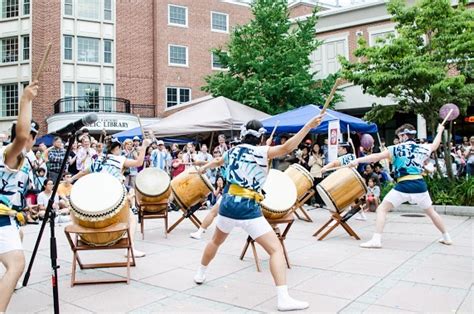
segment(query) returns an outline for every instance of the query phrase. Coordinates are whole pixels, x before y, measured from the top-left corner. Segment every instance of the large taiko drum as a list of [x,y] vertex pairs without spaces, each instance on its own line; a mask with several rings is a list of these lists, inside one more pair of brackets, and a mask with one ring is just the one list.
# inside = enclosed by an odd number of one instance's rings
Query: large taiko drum
[[295,185],[291,178],[283,172],[272,168],[269,172],[262,189],[264,192],[264,200],[260,203],[263,215],[269,219],[276,219],[281,218],[287,215],[296,201],[297,197],[297,190]]
[[144,206],[147,212],[156,212],[161,211],[167,208],[168,199],[171,195],[170,178],[166,172],[158,168],[147,168],[139,172],[135,181],[135,192],[137,201],[141,207]]
[[317,185],[317,190],[323,200],[329,209],[330,211],[341,212],[350,205],[367,193],[367,187],[364,180],[354,168],[341,168],[330,175]]
[[[128,223],[130,213],[129,204],[125,187],[118,179],[107,173],[91,173],[81,178],[73,185],[70,196],[72,216],[71,216],[74,223],[87,228],[99,229],[104,228],[116,223]],[[86,234],[80,234],[81,240],[93,246],[104,246],[113,245],[123,237],[124,232],[108,232],[110,233]]]
[[297,196],[300,200],[313,186],[313,182],[314,180],[311,174],[305,168],[298,164],[293,164],[285,170],[285,174],[287,174],[294,183],[296,187],[297,191]]
[[196,167],[190,167],[171,180],[171,188],[174,199],[182,209],[187,209],[205,200],[209,193],[214,191],[214,188],[208,178],[204,175],[199,174]]

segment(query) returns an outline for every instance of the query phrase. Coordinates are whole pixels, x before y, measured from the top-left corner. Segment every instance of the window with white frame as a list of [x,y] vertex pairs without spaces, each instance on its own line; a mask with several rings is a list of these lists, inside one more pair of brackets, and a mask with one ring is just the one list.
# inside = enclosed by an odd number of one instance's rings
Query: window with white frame
[[77,14],[79,18],[91,19],[98,20],[100,17],[100,10],[101,6],[100,4],[100,0],[77,0]]
[[369,45],[372,46],[382,46],[386,43],[387,39],[389,41],[391,37],[396,33],[393,29],[387,29],[385,30],[369,32]]
[[13,83],[9,84],[4,84],[0,85],[0,117],[10,117],[18,115],[18,83]]
[[73,0],[64,0],[64,15],[68,16],[72,16],[73,14]]
[[186,46],[170,45],[169,46],[169,65],[186,66],[188,65],[188,51]]
[[78,103],[78,111],[98,111],[100,103],[99,102],[99,96],[100,84],[92,83],[77,83],[77,95],[82,98]]
[[4,63],[17,62],[19,53],[18,50],[18,37],[7,37],[9,38],[5,38],[1,39],[1,62]]
[[228,14],[216,12],[211,12],[211,30],[213,31],[224,32],[228,32]]
[[[104,108],[102,109],[107,112],[111,112],[115,110],[114,106],[115,102],[111,99],[109,99],[105,98],[103,104]],[[105,84],[103,85],[104,91],[104,96],[107,97],[114,97],[114,85],[110,84]]]
[[112,57],[113,41],[111,40],[104,40],[104,63],[109,64],[111,64],[113,60]]
[[111,21],[112,21],[112,0],[104,0],[104,20]]
[[221,62],[218,54],[214,52],[211,53],[211,57],[212,69],[214,69],[219,70],[224,69],[222,64]]
[[186,27],[187,25],[187,21],[188,17],[187,12],[187,7],[180,6],[174,5],[168,5],[168,24],[171,25],[182,26]]
[[23,15],[29,15],[30,13],[30,0],[23,0]]
[[77,37],[77,61],[82,62],[88,62],[99,63],[99,47],[100,39],[84,37]]
[[22,60],[25,61],[29,60],[30,58],[30,39],[29,35],[25,35],[27,36],[22,36]]
[[0,0],[1,4],[0,6],[1,14],[0,13],[1,18],[7,18],[18,17],[19,13],[19,0]]
[[68,60],[72,61],[73,59],[73,36],[67,35],[65,35],[64,38],[64,60]]
[[311,52],[310,58],[312,62],[311,70],[317,72],[314,78],[321,79],[340,70],[341,66],[338,60],[338,56],[343,56],[348,57],[347,44],[347,39],[327,40],[312,53]]
[[[74,97],[74,83],[72,82],[63,82],[63,84],[64,98],[73,97]],[[71,100],[65,100],[63,103],[62,113],[63,112],[73,112],[74,110],[74,100],[70,99]]]
[[187,102],[191,100],[191,89],[189,88],[167,87],[167,104],[166,102],[167,108],[168,108]]

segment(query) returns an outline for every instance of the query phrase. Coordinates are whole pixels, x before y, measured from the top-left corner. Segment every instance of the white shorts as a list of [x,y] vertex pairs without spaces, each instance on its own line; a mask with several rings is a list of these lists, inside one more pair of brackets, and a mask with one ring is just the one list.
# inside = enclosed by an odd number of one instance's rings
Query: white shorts
[[383,201],[387,201],[391,203],[395,208],[401,205],[402,203],[407,202],[418,205],[423,210],[430,208],[432,205],[432,201],[428,191],[420,193],[405,193],[392,189],[385,197]]
[[256,218],[243,220],[239,220],[226,217],[219,215],[218,214],[216,226],[223,232],[229,234],[234,227],[239,227],[248,233],[250,237],[254,240],[268,232],[273,230],[269,223],[263,216]]
[[20,231],[16,225],[13,221],[12,224],[7,226],[0,227],[0,255],[11,251],[18,250],[23,250],[23,249],[20,237]]

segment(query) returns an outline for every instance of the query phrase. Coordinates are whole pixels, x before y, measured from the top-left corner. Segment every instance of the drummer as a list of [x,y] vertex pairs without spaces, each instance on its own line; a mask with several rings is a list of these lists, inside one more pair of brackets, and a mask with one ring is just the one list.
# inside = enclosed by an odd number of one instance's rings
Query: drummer
[[[124,175],[125,168],[138,167],[143,164],[145,155],[146,149],[151,143],[150,139],[145,139],[142,145],[139,149],[139,153],[137,159],[128,159],[122,155],[121,142],[115,138],[111,138],[106,145],[106,155],[99,158],[92,163],[90,167],[74,176],[73,179],[76,180],[89,173],[100,172],[108,173],[117,178],[123,184],[125,180]],[[145,257],[145,252],[140,251],[135,248],[134,239],[134,235],[137,228],[137,221],[131,210],[130,213],[130,234],[133,251],[135,257]]]
[[356,159],[356,156],[353,154],[351,146],[349,143],[340,143],[338,146],[338,158],[324,166],[321,170],[322,174],[328,171],[328,169],[347,165],[352,161]]
[[262,215],[259,202],[263,200],[262,187],[265,182],[268,171],[268,160],[278,156],[287,154],[296,148],[310,130],[320,124],[322,116],[317,116],[312,119],[294,136],[283,145],[273,146],[260,146],[262,136],[266,131],[258,120],[252,120],[242,126],[241,134],[242,144],[236,146],[225,152],[222,159],[216,159],[200,168],[199,173],[203,174],[209,169],[224,165],[226,180],[229,184],[227,191],[222,197],[214,235],[212,239],[207,245],[203,254],[200,265],[194,279],[197,284],[201,284],[205,281],[207,267],[214,257],[219,247],[225,240],[234,227],[239,227],[243,229],[258,243],[265,249],[270,256],[270,269],[277,288],[277,302],[278,310],[284,311],[305,309],[310,305],[306,302],[295,300],[289,296],[286,280],[286,264],[281,244],[269,223]]

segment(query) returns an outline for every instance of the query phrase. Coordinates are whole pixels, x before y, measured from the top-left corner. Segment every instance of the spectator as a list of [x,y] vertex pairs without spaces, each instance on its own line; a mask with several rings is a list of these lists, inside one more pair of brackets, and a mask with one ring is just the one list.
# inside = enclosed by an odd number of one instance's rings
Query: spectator
[[[38,208],[38,214],[41,221],[44,218],[50,197],[51,197],[54,184],[53,180],[49,179],[46,179],[44,183],[43,190],[38,196],[37,200]],[[65,215],[69,213],[68,209],[65,209],[61,211],[60,210],[59,202],[59,198],[58,194],[56,194],[53,202],[52,209],[57,211],[57,213],[61,215]]]
[[[133,141],[130,139],[126,139],[123,143],[123,150],[122,155],[126,157],[126,159],[135,160],[137,160],[138,156],[138,152],[137,151],[133,146]],[[132,166],[134,167],[130,167],[126,168],[124,175],[125,175],[125,186],[129,188],[133,188],[134,186],[136,175],[138,174],[138,170],[137,167]]]
[[[210,180],[211,184],[215,184],[217,177],[222,175],[221,172],[221,168],[215,168],[211,169],[208,170],[211,170],[207,172],[207,174]],[[216,147],[213,152],[213,160],[221,157],[221,155],[220,151],[218,147]]]
[[466,136],[464,136],[462,142],[462,147],[465,152],[471,145],[470,144],[469,138]]
[[375,212],[375,211],[379,204],[380,200],[380,188],[376,183],[374,179],[375,178],[369,178],[368,183],[368,188],[367,186],[368,191],[366,195],[366,202],[364,206],[364,211],[368,211]]
[[183,160],[185,164],[186,168],[186,169],[192,166],[196,160],[197,155],[195,150],[195,146],[194,143],[190,142],[186,144],[186,150],[183,155]]
[[158,139],[157,144],[158,144],[158,148],[152,151],[150,159],[151,161],[151,167],[158,168],[169,173],[170,173],[170,167],[172,159],[170,154],[166,149],[163,141]]
[[299,151],[296,154],[298,160],[298,164],[303,167],[307,170],[311,169],[310,168],[308,164],[309,160],[309,148],[307,145],[303,145]]
[[[310,168],[310,172],[314,180],[314,190],[317,192],[316,187],[323,179],[321,170],[324,165],[324,156],[320,148],[319,144],[314,143],[311,150],[311,154],[309,160],[308,165]],[[324,203],[320,196],[319,193],[315,193],[315,202],[318,207]]]
[[48,154],[48,176],[55,182],[60,176],[61,165],[65,157],[66,151],[63,147],[62,141],[60,137],[55,137],[53,143],[53,147],[49,149]]
[[224,154],[224,152],[228,150],[228,147],[226,143],[226,136],[223,134],[219,134],[218,139],[218,143],[219,143],[217,147],[222,155]]
[[138,136],[134,136],[133,139],[133,147],[135,150],[138,149],[138,148],[140,145],[141,140],[140,139]]
[[466,160],[466,167],[467,165],[466,172],[467,176],[471,176],[474,175],[474,136],[471,136],[469,142],[470,140],[470,146],[469,146],[465,149],[464,156]]
[[393,180],[388,173],[379,162],[374,165],[374,170],[377,175],[378,175],[379,181],[382,185],[383,184],[387,182],[392,182]]
[[83,171],[89,167],[92,163],[93,159],[92,158],[96,153],[96,151],[91,148],[91,140],[89,136],[87,135],[82,135],[81,138],[81,147],[78,149],[76,161],[76,166],[78,171]]
[[[277,169],[281,171],[285,171],[291,164],[297,161],[297,159],[293,150],[292,152],[286,155],[281,156],[274,158],[274,167]],[[290,137],[286,134],[282,134],[281,136],[280,134],[280,144],[283,145],[289,138]]]
[[218,199],[222,196],[225,184],[224,178],[222,176],[218,176],[214,185],[215,189],[214,188],[214,192],[209,194],[208,203],[207,205],[209,208],[215,205]]
[[177,158],[176,158],[172,161],[171,176],[173,178],[177,176],[185,170],[185,163],[183,159],[183,155],[184,155],[182,151],[178,151]]
[[379,176],[374,172],[372,164],[366,164],[365,169],[365,170],[362,175],[365,180],[365,181],[368,186],[368,183],[369,179],[373,179],[376,185],[380,187],[380,183]]
[[74,142],[71,149],[70,153],[69,158],[68,172],[74,175],[78,173],[77,166],[77,159],[78,147],[76,142]]
[[69,208],[70,204],[70,196],[73,185],[72,184],[72,175],[69,173],[65,173],[63,177],[64,180],[60,183],[58,187],[57,194],[59,197],[59,207],[62,208]]
[[328,140],[329,139],[325,138],[322,146],[321,147],[321,148],[325,162],[325,166],[328,162],[329,164],[328,153],[329,151]]
[[[147,147],[144,159],[144,165],[142,169],[146,168],[151,167],[151,155],[153,151],[153,147],[152,146],[148,146],[150,147]],[[140,172],[140,169],[139,170]]]
[[180,149],[179,150],[179,145],[177,143],[173,143],[172,145],[171,143],[171,152],[170,152],[172,159],[175,159],[176,158],[178,153]]

